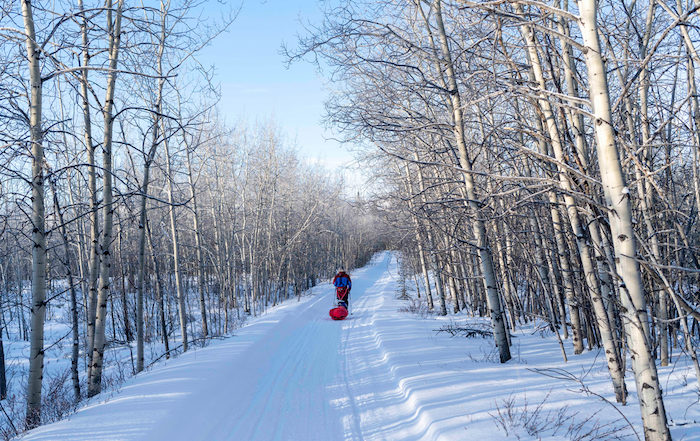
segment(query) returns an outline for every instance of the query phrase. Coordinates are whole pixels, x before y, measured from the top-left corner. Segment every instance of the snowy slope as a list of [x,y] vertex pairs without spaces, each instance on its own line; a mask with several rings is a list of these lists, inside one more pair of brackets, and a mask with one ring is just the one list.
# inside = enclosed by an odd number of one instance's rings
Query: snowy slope
[[[606,370],[597,351],[562,361],[555,338],[540,336],[533,327],[516,332],[513,344],[514,360],[503,366],[494,360],[492,339],[452,338],[435,330],[457,318],[423,318],[399,310],[406,303],[395,299],[397,265],[393,254],[383,252],[366,268],[353,272],[352,315],[344,322],[333,322],[327,315],[334,294],[331,285],[317,287],[311,296],[285,304],[256,319],[231,338],[188,353],[133,378],[113,396],[101,396],[66,420],[29,432],[22,440],[91,440],[207,441],[228,440],[475,440],[542,439],[636,439],[634,433],[614,407],[580,391],[575,383],[550,378],[532,370],[544,368],[562,368],[582,378],[589,389],[610,399],[612,394]],[[685,363],[660,370],[673,427],[674,439],[700,440],[700,413],[691,372]],[[619,408],[641,434],[636,398],[632,392],[629,406]],[[630,374],[628,388],[635,390]],[[599,438],[581,436],[589,432]]]

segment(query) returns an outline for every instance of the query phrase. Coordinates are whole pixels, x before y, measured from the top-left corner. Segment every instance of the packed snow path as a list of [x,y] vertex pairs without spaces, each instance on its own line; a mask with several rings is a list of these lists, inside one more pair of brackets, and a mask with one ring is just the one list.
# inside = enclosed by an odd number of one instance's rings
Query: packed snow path
[[[253,321],[232,338],[192,352],[133,379],[114,396],[83,409],[65,421],[37,429],[23,439],[30,440],[207,440],[344,440],[391,439],[399,423],[378,409],[389,409],[394,405],[402,406],[406,401],[383,354],[375,323],[385,296],[393,297],[397,275],[396,262],[389,253],[382,253],[370,266],[352,273],[351,315],[343,322],[332,321],[327,315],[334,298],[330,285],[299,303],[292,301]],[[370,407],[373,411],[371,417],[365,414]],[[403,417],[413,417],[413,410]]]
[[[299,302],[292,300],[249,322],[233,337],[187,353],[139,375],[127,382],[116,394],[98,397],[67,420],[35,429],[22,440],[63,441],[179,441],[326,441],[491,440],[532,439],[530,428],[520,427],[524,407],[531,413],[544,401],[535,423],[544,426],[564,409],[570,418],[562,428],[546,427],[541,434],[544,439],[571,439],[566,434],[567,426],[581,421],[583,434],[593,429],[597,419],[622,440],[637,438],[610,406],[576,391],[576,386],[535,373],[531,368],[562,368],[584,377],[587,385],[597,393],[610,397],[612,393],[606,369],[599,352],[589,352],[562,363],[555,337],[541,338],[533,327],[517,332],[513,347],[514,360],[504,365],[496,362],[492,339],[450,338],[434,331],[456,317],[420,317],[397,310],[406,304],[396,299],[398,268],[393,253],[381,253],[365,268],[352,272],[351,314],[346,321],[332,321],[327,314],[333,302],[333,288],[328,284],[317,287]],[[659,370],[667,394],[667,411],[680,424],[671,428],[675,439],[700,440],[700,406],[687,406],[695,400],[693,384],[682,380],[690,371],[688,365]],[[629,405],[621,409],[641,434],[639,410],[632,391]],[[513,411],[513,422],[507,434],[495,421],[499,412]],[[632,376],[628,374],[628,390],[634,391]],[[596,414],[589,422],[584,418]]]

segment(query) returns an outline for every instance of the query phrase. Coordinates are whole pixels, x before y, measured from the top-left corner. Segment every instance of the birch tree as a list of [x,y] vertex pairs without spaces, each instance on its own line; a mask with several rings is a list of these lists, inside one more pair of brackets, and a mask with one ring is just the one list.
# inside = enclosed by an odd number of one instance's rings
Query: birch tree
[[105,342],[105,329],[107,318],[107,304],[111,283],[110,277],[111,259],[110,251],[112,239],[113,219],[114,208],[113,203],[112,151],[113,129],[114,119],[113,110],[121,36],[121,29],[122,11],[124,0],[118,0],[114,12],[112,0],[107,0],[107,12],[106,16],[108,33],[109,61],[109,69],[103,109],[104,126],[103,149],[103,198],[104,208],[102,238],[100,249],[99,293],[98,295],[94,341],[91,350],[93,354],[91,360],[88,384],[88,397],[94,396],[101,391],[101,383]]
[[32,181],[32,298],[31,316],[32,330],[29,365],[29,376],[27,384],[27,404],[26,423],[28,427],[35,427],[41,422],[41,394],[43,371],[44,333],[46,278],[46,251],[44,189],[44,156],[42,118],[42,93],[43,81],[41,75],[41,65],[42,53],[37,41],[32,4],[30,0],[22,0],[22,8],[31,94],[29,98],[29,121],[31,137]]
[[594,0],[580,0],[578,4],[580,12],[580,27],[586,50],[584,54],[589,75],[590,98],[595,118],[596,149],[609,213],[608,217],[612,233],[615,256],[622,285],[620,287],[626,328],[629,335],[630,348],[644,426],[645,438],[649,440],[661,440],[670,439],[662,396],[655,364],[650,352],[649,341],[650,337],[646,303],[637,256],[636,239],[632,224],[629,188],[625,185],[613,131],[607,76],[602,59],[596,20],[596,5]]

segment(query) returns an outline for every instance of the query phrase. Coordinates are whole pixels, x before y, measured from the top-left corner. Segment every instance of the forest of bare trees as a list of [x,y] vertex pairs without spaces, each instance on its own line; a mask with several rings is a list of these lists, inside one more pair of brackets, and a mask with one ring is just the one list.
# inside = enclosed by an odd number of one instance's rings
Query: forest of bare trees
[[401,244],[427,307],[445,316],[450,309],[490,316],[501,362],[510,359],[508,331],[532,320],[545,320],[559,338],[563,359],[602,346],[616,401],[626,404],[625,372],[632,367],[646,440],[671,439],[656,365],[665,366],[681,358],[690,359],[700,382],[697,349],[700,339],[699,248],[700,175],[700,111],[696,75],[699,62],[698,1],[518,0],[477,1],[457,0],[349,0],[327,9],[324,23],[310,26],[296,49],[286,49],[290,62],[302,57],[316,62],[338,87],[327,106],[327,119],[347,141],[365,144],[365,155],[381,185],[375,196],[388,219],[403,238]]
[[[214,18],[202,16],[205,0],[168,0],[137,2],[118,0],[48,2],[24,0],[0,2],[0,138],[0,270],[2,285],[0,304],[1,337],[29,341],[28,364],[6,377],[3,347],[0,337],[0,396],[3,415],[2,434],[5,438],[63,415],[56,396],[71,395],[69,407],[102,391],[105,378],[125,375],[105,360],[110,348],[135,346],[128,375],[142,371],[149,363],[233,331],[249,315],[257,315],[283,300],[297,296],[342,265],[355,268],[368,260],[378,245],[379,233],[356,205],[344,201],[343,181],[302,161],[277,124],[241,122],[230,128],[216,113],[217,87],[211,82],[211,68],[198,63],[198,52],[234,22],[236,10]],[[43,381],[45,351],[57,345],[70,346],[71,367],[63,382]],[[69,322],[70,332],[56,341],[43,338],[46,317]],[[160,350],[144,350],[155,342]]]
[[[624,378],[633,376],[646,441],[671,439],[657,368],[684,360],[694,367],[696,387],[700,387],[697,350],[700,340],[700,103],[696,75],[700,63],[699,0],[344,0],[328,4],[323,22],[310,25],[297,44],[283,49],[287,61],[313,60],[334,85],[325,118],[342,140],[357,146],[362,164],[375,183],[368,193],[351,199],[342,179],[303,160],[275,121],[227,123],[216,108],[219,97],[212,69],[198,61],[201,50],[235,23],[237,9],[211,17],[203,13],[209,0],[0,1],[0,431],[4,439],[60,417],[83,401],[155,362],[234,331],[245,319],[302,293],[341,267],[358,268],[377,250],[393,247],[401,251],[404,272],[414,278],[418,297],[432,313],[488,316],[500,363],[511,360],[512,331],[534,321],[543,323],[558,340],[563,360],[600,347],[610,375],[610,396],[624,406],[630,397]],[[71,360],[70,369],[45,379],[45,355],[58,344]],[[26,342],[27,362],[6,370],[3,340]],[[47,320],[67,323],[65,336],[47,332]],[[124,348],[128,362],[111,355]]]

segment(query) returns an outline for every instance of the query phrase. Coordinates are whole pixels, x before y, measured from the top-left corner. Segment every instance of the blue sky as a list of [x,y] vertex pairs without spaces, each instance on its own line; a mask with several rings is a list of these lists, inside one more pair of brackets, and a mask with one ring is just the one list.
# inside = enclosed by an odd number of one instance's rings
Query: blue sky
[[333,134],[323,129],[321,121],[324,110],[323,104],[326,96],[324,81],[309,62],[297,62],[287,69],[280,51],[283,42],[292,47],[296,45],[297,35],[304,33],[303,22],[321,22],[320,0],[244,0],[238,17],[228,32],[220,36],[199,57],[204,64],[216,66],[216,80],[221,86],[222,96],[220,110],[230,124],[241,119],[251,121],[273,119],[290,139],[295,140],[301,156],[311,161],[318,161],[331,169],[352,162],[353,158],[346,148],[331,140],[324,140]]

